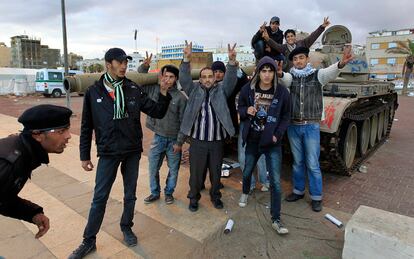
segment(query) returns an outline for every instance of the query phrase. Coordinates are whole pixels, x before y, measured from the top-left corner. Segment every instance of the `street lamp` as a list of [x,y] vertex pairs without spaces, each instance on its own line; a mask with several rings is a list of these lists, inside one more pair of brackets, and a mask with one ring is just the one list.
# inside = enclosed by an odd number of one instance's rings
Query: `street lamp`
[[[69,75],[68,70],[69,72],[68,66],[68,62],[67,43],[66,25],[65,10],[65,1],[63,0],[61,0],[62,23],[63,40],[63,44],[64,54],[63,53],[64,59],[64,73],[65,77]],[[67,108],[71,109],[70,92],[70,83],[69,86],[67,90],[66,91],[66,102]]]

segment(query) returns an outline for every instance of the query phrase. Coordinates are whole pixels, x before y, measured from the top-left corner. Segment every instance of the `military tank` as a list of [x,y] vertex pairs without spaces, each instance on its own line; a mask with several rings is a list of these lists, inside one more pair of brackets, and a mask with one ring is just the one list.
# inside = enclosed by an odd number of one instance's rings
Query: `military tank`
[[[393,83],[369,80],[369,67],[364,53],[356,54],[354,59],[344,68],[338,78],[324,86],[323,92],[324,96],[325,118],[321,123],[321,163],[328,171],[349,175],[353,172],[372,154],[382,145],[389,136],[395,112],[398,106],[397,97]],[[346,27],[339,25],[335,25],[326,30],[322,37],[323,46],[320,50],[310,53],[310,59],[314,67],[321,68],[337,62],[341,59],[344,46],[352,42],[351,32]],[[64,80],[65,89],[81,94],[101,76],[101,74],[85,74],[68,77]],[[129,72],[126,77],[141,85],[157,84],[158,77],[156,73],[141,74],[136,72]],[[199,69],[192,69],[192,78],[197,81],[199,74]],[[254,67],[244,67],[244,72],[249,75],[254,71]]]
[[[324,86],[323,93],[323,99],[325,110],[325,117],[320,126],[321,134],[321,164],[326,166],[331,170],[342,174],[349,175],[360,167],[362,163],[382,145],[389,136],[394,118],[395,112],[398,107],[398,96],[394,89],[394,84],[390,82],[377,81],[369,79],[369,67],[364,53],[355,53],[355,58],[342,71],[338,78]],[[310,57],[311,61],[315,67],[324,67],[337,62],[341,59],[344,46],[352,43],[352,37],[350,32],[345,26],[337,25],[326,30],[322,37],[323,46],[319,51],[311,52]]]

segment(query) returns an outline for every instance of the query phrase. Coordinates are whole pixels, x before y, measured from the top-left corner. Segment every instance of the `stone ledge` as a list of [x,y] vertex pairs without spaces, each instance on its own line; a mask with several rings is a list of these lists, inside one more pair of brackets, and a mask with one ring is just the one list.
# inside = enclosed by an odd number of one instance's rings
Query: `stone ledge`
[[414,218],[409,217],[369,207],[365,206],[360,206],[346,226],[345,233],[345,242],[343,252],[343,259],[370,258],[383,259],[396,258],[414,258]]

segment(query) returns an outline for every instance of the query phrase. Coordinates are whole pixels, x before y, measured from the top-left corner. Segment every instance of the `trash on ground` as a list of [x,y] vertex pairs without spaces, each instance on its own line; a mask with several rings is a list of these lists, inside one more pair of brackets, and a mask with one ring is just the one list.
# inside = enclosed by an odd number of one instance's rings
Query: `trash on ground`
[[343,225],[343,223],[331,215],[329,214],[325,214],[325,216],[324,217],[334,224],[339,228],[341,228]]
[[224,230],[224,234],[227,234],[231,232],[234,225],[234,221],[231,219],[230,218],[227,222],[227,223]]
[[358,170],[359,172],[363,173],[367,173],[367,166],[363,165],[361,165]]

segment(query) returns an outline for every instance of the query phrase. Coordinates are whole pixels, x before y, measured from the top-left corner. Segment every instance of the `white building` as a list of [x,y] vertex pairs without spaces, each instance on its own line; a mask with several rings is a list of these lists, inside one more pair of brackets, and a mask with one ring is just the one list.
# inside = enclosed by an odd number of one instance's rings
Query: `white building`
[[127,54],[132,57],[132,60],[128,61],[128,66],[127,71],[130,72],[134,72],[138,71],[138,68],[142,63],[144,59],[144,57],[138,52],[134,52],[131,54]]
[[[236,47],[237,55],[237,61],[239,62],[240,66],[245,66],[254,65],[255,63],[255,56],[254,56],[252,48],[249,46],[245,46],[241,45]],[[228,61],[228,50],[226,46],[226,48],[220,47],[216,48],[209,48],[204,50],[207,52],[212,52],[213,54],[213,62],[216,61],[222,61],[223,63],[227,63]]]

